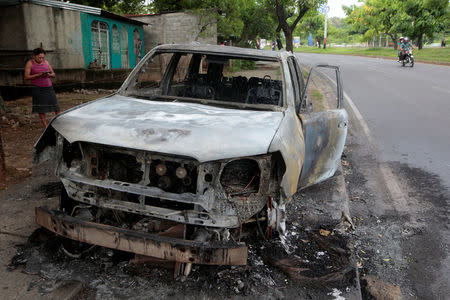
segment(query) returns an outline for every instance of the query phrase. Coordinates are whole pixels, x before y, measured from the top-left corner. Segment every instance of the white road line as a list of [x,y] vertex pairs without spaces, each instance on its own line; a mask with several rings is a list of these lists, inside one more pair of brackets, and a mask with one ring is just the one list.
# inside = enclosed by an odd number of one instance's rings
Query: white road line
[[353,112],[354,115],[359,122],[365,134],[371,145],[371,146],[375,147],[376,145],[375,141],[373,138],[369,128],[363,117],[352,100],[351,99],[345,91],[343,94],[344,95],[345,101],[350,107]]
[[[391,197],[391,199],[395,208],[397,212],[404,212],[408,211],[408,203],[406,198],[399,185],[397,177],[393,173],[389,166],[385,163],[380,163],[379,168],[386,186]],[[378,152],[378,148],[367,124],[362,115],[354,103],[351,99],[346,92],[343,92],[344,98],[344,103],[346,102],[356,118],[360,124],[369,142],[371,150],[372,149]],[[331,78],[328,74],[322,73],[332,82],[336,85],[336,81]]]
[[[396,177],[392,172],[388,165],[384,163],[380,163],[379,166],[383,179],[391,197],[392,201],[395,208],[398,212],[404,212],[408,211],[408,204],[407,200],[398,183],[398,179]],[[354,103],[348,95],[344,91],[344,97],[346,102],[352,111],[354,115],[360,124],[369,142],[372,149],[377,149],[377,147],[370,130],[368,126],[363,117]]]

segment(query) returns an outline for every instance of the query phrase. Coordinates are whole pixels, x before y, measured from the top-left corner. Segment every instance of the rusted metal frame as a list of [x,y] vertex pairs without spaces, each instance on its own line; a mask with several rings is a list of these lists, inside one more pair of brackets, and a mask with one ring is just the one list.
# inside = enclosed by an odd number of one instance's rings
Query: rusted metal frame
[[85,221],[71,217],[63,213],[51,210],[45,207],[36,207],[36,223],[61,236],[75,240],[105,247],[168,260],[189,263],[215,265],[246,265],[247,261],[247,246],[243,243],[228,244],[222,243],[215,243],[192,241],[146,233]]
[[207,205],[207,199],[203,199],[202,195],[195,195],[191,193],[187,193],[179,194],[166,192],[156,187],[147,186],[108,179],[101,180],[97,179],[92,179],[81,176],[69,171],[67,171],[59,174],[61,179],[63,178],[75,183],[88,185],[100,188],[111,189],[118,191],[162,199],[170,201],[175,201],[190,204],[198,204],[203,206],[207,209],[209,209],[209,205]]
[[[73,199],[80,202],[101,207],[135,213],[144,215],[183,223],[215,227],[235,227],[239,225],[239,223],[236,216],[225,216],[196,211],[176,210],[147,205],[143,205],[135,203],[108,198],[104,199],[98,196],[96,191],[91,187],[71,182],[66,179],[61,179],[66,189],[69,196]],[[91,196],[85,195],[90,193],[94,195]]]

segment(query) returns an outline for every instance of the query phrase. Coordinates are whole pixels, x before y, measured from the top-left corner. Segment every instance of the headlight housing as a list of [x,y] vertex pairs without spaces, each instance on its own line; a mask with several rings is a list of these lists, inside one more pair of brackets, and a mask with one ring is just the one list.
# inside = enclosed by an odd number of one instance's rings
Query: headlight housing
[[237,159],[227,163],[224,167],[221,173],[220,179],[220,183],[228,196],[247,196],[253,193],[258,193],[259,191],[261,175],[261,170],[257,161],[253,159],[246,158],[244,159]]

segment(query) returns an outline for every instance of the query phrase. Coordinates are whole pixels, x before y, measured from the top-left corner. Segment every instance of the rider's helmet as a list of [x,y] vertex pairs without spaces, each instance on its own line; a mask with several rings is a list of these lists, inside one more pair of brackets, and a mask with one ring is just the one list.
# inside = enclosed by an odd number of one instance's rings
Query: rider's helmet
[[409,40],[409,38],[407,37],[406,38],[405,36],[404,41],[406,44]]
[[404,40],[404,39],[403,35],[402,37],[400,37],[399,41],[400,39],[400,41]]

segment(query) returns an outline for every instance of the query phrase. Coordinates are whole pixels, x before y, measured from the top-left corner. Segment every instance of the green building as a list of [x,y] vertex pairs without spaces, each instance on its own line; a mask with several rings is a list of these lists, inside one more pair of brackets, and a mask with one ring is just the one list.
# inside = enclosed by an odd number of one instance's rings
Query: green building
[[143,27],[146,23],[108,12],[98,8],[51,0],[1,0],[0,5],[0,68],[23,68],[33,48],[42,47],[47,51],[46,57],[55,69],[110,69],[132,69],[145,53]]

